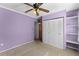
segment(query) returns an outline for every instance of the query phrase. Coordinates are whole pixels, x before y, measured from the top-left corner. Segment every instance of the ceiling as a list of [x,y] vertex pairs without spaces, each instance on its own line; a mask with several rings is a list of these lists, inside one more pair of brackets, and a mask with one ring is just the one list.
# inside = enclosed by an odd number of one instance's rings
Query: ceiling
[[[49,10],[51,12],[47,13],[40,11],[40,16],[41,16],[52,13],[66,9],[67,11],[79,8],[79,3],[44,3],[41,7]],[[33,7],[30,7],[22,3],[0,3],[0,5],[13,9],[24,13],[25,11],[31,9]],[[36,16],[33,11],[32,11],[25,14],[29,15],[33,17],[37,17]],[[33,6],[33,3],[29,3],[32,4]]]

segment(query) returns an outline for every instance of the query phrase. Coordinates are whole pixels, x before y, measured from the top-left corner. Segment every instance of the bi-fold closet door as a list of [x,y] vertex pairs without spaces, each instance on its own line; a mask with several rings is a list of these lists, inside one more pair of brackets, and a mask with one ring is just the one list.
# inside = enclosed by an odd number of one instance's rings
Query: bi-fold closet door
[[64,48],[64,42],[63,35],[64,37],[64,32],[63,25],[64,27],[63,20],[65,19],[61,18],[56,18],[58,19],[54,19],[43,21],[43,42],[51,45],[58,48]]

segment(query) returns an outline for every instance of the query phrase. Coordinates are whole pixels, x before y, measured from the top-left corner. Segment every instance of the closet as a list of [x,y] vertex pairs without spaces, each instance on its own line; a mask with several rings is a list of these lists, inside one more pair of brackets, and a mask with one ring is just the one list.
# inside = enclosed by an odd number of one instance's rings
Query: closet
[[67,27],[66,32],[66,47],[69,48],[77,50],[79,50],[79,15],[78,17],[79,10],[77,9],[75,10],[74,10],[67,12],[66,23],[66,29]]
[[64,35],[63,23],[64,19],[62,18],[56,18],[58,19],[54,19],[43,21],[43,42],[54,46],[55,47],[60,48],[64,48],[64,44],[63,33]]
[[47,44],[51,45],[58,48],[65,49],[67,48],[72,49],[79,50],[79,9],[74,9],[76,10],[66,11],[62,11],[52,14],[48,15],[43,17],[43,19],[46,19],[42,21],[43,25],[43,42]]

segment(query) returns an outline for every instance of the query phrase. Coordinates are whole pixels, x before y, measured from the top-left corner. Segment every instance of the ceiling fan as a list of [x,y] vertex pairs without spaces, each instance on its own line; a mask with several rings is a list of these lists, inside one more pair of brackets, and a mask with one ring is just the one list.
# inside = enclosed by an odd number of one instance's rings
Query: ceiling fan
[[49,11],[49,10],[42,8],[39,7],[44,3],[35,3],[32,5],[28,3],[23,3],[31,7],[33,8],[26,11],[24,12],[26,13],[30,11],[34,10],[35,13],[38,17],[39,15],[39,11],[42,11],[48,13]]

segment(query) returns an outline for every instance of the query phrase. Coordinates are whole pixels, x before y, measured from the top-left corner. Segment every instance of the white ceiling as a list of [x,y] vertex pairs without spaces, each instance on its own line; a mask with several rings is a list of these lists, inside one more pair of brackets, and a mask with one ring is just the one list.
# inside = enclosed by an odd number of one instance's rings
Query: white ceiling
[[[51,12],[47,13],[40,11],[40,17],[42,15],[46,15],[47,14],[56,12],[62,10],[66,9],[67,11],[79,8],[79,4],[77,3],[44,3],[41,7],[49,10]],[[24,13],[25,11],[31,9],[33,7],[30,7],[22,3],[0,3],[0,5],[2,5],[9,8],[19,11]],[[36,16],[33,11],[26,13],[26,14],[31,16],[34,17],[32,16],[36,17]],[[29,3],[32,4],[34,3]]]

